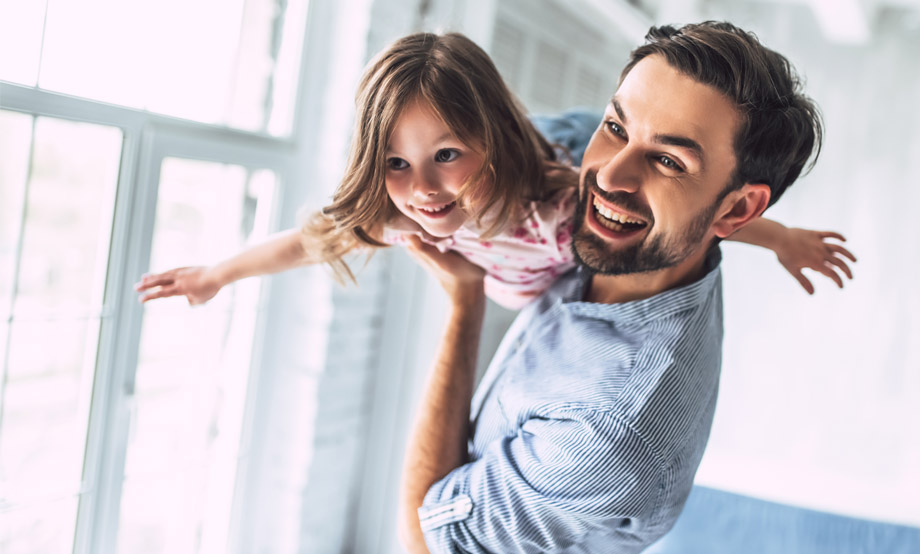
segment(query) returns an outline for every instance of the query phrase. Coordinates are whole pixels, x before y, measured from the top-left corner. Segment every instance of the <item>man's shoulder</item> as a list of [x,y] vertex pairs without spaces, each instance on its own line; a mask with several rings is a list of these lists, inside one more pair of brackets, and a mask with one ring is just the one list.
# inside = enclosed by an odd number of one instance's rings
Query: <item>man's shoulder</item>
[[527,321],[513,356],[509,360],[509,377],[524,397],[555,399],[567,404],[580,403],[595,409],[616,409],[629,419],[637,418],[651,398],[665,395],[672,400],[705,379],[707,388],[717,381],[721,359],[722,332],[720,307],[715,299],[659,317],[650,317],[609,306],[560,301],[558,297],[541,299],[541,304],[532,307],[531,319]]
[[640,302],[615,305],[602,305],[571,301],[579,285],[577,275],[567,275],[534,309],[534,318],[527,327],[524,343],[530,363],[511,372],[519,378],[518,385],[524,396],[554,398],[570,404],[574,402],[595,409],[612,409],[655,442],[679,440],[687,422],[702,422],[710,418],[720,375],[723,332],[720,276],[717,267],[714,272],[692,286],[667,297],[660,295]]

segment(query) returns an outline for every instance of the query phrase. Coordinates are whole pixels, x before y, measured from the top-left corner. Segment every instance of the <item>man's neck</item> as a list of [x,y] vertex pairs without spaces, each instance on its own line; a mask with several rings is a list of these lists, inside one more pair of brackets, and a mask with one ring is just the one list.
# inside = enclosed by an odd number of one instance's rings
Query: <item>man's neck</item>
[[651,272],[617,275],[596,275],[592,276],[589,287],[585,295],[584,301],[599,303],[610,304],[641,300],[651,297],[671,289],[687,285],[698,280],[704,276],[707,250],[702,249],[676,266],[657,271]]

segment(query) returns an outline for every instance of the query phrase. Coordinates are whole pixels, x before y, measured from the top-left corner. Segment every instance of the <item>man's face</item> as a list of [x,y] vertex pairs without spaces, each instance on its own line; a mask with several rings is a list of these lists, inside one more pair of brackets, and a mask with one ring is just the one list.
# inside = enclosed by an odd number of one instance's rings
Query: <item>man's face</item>
[[654,271],[678,265],[710,242],[712,221],[735,166],[733,143],[740,116],[730,100],[712,87],[700,83],[672,68],[662,56],[654,55],[642,60],[631,70],[617,91],[586,151],[581,170],[580,204],[577,210],[573,246],[577,258],[594,272],[611,275]]

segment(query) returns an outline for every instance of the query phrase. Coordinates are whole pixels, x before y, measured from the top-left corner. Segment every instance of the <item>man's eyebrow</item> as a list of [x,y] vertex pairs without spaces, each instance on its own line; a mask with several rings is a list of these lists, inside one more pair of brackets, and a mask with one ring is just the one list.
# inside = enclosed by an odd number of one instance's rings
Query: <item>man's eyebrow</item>
[[[690,150],[702,166],[704,161],[703,150],[700,144],[691,138],[677,135],[658,134],[654,136],[654,142],[664,145],[676,146]],[[624,124],[628,123],[628,119],[618,99],[614,95],[611,99],[610,103]]]
[[622,121],[624,123],[628,123],[628,118],[627,118],[623,109],[616,97],[612,97],[610,102],[616,112]]
[[696,141],[687,137],[672,135],[667,135],[659,134],[654,136],[654,142],[660,144],[680,147],[690,150],[702,165],[703,162],[703,150],[700,144]]

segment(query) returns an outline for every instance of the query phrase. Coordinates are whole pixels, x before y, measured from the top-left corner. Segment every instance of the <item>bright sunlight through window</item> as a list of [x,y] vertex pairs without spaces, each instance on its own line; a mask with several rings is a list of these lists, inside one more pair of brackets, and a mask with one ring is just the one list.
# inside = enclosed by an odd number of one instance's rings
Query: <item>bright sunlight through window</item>
[[274,0],[161,0],[157,2],[114,0],[32,0],[0,3],[0,52],[17,54],[0,56],[0,79],[49,90],[201,122],[281,136],[290,134],[306,11],[306,0],[280,3]]

